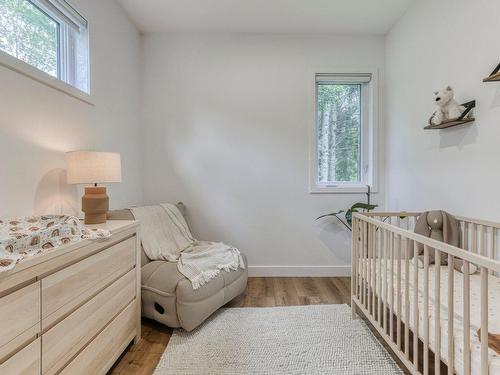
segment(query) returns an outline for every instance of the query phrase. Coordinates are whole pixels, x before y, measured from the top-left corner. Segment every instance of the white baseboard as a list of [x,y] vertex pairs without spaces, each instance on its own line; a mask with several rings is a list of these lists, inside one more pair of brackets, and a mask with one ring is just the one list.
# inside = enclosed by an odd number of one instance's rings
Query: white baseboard
[[351,274],[351,265],[345,266],[249,266],[248,271],[249,277],[349,277]]

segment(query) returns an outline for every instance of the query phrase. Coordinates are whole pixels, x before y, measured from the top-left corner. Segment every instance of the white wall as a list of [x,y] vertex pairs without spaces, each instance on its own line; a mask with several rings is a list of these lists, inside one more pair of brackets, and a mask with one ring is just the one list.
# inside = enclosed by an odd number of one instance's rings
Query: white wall
[[[387,132],[386,138],[387,204],[389,208],[406,210],[443,209],[459,214],[500,220],[498,196],[500,155],[500,83],[482,83],[482,78],[488,75],[499,62],[500,46],[498,42],[500,1],[478,0],[473,2],[466,0],[417,1],[391,31],[386,40]],[[432,92],[449,84],[453,86],[459,101],[477,100],[476,121],[473,125],[438,131],[426,131],[422,129],[434,109]]]
[[349,37],[317,35],[181,34],[148,34],[143,37],[143,58],[142,127],[144,134],[144,192],[147,203],[183,200],[187,205],[195,232],[203,240],[221,240],[236,245],[247,254],[251,266],[281,267],[252,269],[254,274],[293,275],[327,275],[349,271],[350,257],[350,234],[330,220],[317,223],[314,219],[321,214],[344,208],[356,201],[365,199],[364,195],[312,195],[308,193],[308,140],[313,122],[313,73],[315,68],[384,68],[384,41],[382,37]]
[[138,102],[140,47],[140,36],[123,11],[114,1],[86,0],[75,0],[71,2],[89,20],[91,37],[91,83],[94,107],[6,68],[0,66],[0,157],[2,161],[0,169],[0,216],[18,215],[34,213],[60,212],[78,214],[80,195],[75,187],[65,185],[64,152],[76,149],[88,149],[120,152],[122,156],[123,172],[123,183],[111,186],[111,205],[116,207],[142,202],[140,134],[138,118]]

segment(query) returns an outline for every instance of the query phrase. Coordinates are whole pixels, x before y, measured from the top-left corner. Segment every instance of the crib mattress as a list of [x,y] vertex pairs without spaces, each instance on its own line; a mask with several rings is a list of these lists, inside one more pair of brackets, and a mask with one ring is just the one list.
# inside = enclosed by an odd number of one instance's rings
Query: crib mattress
[[[479,272],[470,276],[470,331],[471,353],[471,374],[481,374],[480,340],[478,334],[481,322],[480,288],[481,282]],[[463,317],[463,274],[459,272],[454,272],[454,294],[455,360],[454,367],[457,374],[464,374],[464,354],[463,334],[464,330]],[[440,266],[440,292],[441,356],[444,363],[448,364],[448,308],[447,304],[448,298],[448,266]],[[488,308],[489,326],[487,330],[491,333],[500,333],[500,278],[489,275]],[[435,318],[436,302],[434,289],[436,277],[434,264],[429,266],[429,347],[434,351],[436,346],[435,331]],[[423,294],[424,288],[424,269],[418,269],[418,304],[419,336],[422,340],[424,336],[423,312],[424,308]],[[409,285],[410,308],[409,317],[409,326],[411,330],[415,331],[413,304],[414,287],[414,265],[410,260]],[[401,311],[400,316],[402,321],[406,324],[405,299],[406,295],[405,286],[406,279],[405,270],[405,261],[401,259]],[[489,348],[489,358],[490,374],[500,375],[500,355],[493,350]],[[393,270],[394,312],[397,313],[397,260],[395,260]],[[379,282],[384,279],[378,277],[380,271],[384,272],[384,263],[376,260],[371,263],[376,267],[377,278],[375,290],[379,291]],[[388,297],[391,293],[390,286],[390,261],[387,260],[387,273]],[[390,296],[386,300],[388,307],[390,302]],[[381,300],[384,301],[383,292]]]

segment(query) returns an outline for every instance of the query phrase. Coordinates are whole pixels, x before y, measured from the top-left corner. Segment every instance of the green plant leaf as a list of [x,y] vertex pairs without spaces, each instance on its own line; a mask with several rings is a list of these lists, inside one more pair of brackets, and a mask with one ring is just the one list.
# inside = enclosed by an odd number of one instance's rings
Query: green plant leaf
[[317,218],[315,219],[318,220],[322,218],[332,216],[336,216],[344,212],[344,210],[340,210],[340,211],[333,213],[327,214],[320,216]]
[[358,212],[354,209],[353,211],[353,209],[349,209],[346,213],[345,216],[346,220],[351,227],[352,227],[352,213],[354,212]]
[[351,206],[351,208],[345,213],[346,220],[351,227],[352,225],[352,214],[356,212],[359,212],[359,208],[360,209],[368,211],[375,209],[379,205],[375,205],[358,202]]
[[357,202],[359,203],[355,203],[351,208],[351,210],[360,209],[366,210],[369,211],[374,209],[379,206],[377,205],[363,203]]

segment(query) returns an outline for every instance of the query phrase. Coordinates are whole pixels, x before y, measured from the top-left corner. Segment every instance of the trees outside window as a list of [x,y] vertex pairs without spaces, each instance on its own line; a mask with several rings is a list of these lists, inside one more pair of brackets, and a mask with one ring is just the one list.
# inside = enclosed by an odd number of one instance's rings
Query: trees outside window
[[27,0],[0,0],[0,50],[39,69],[52,76],[58,77],[58,42],[59,24],[40,9]]
[[361,107],[362,84],[324,83],[318,82],[317,87],[317,183],[322,184],[347,183],[361,183],[361,136],[362,132]]

